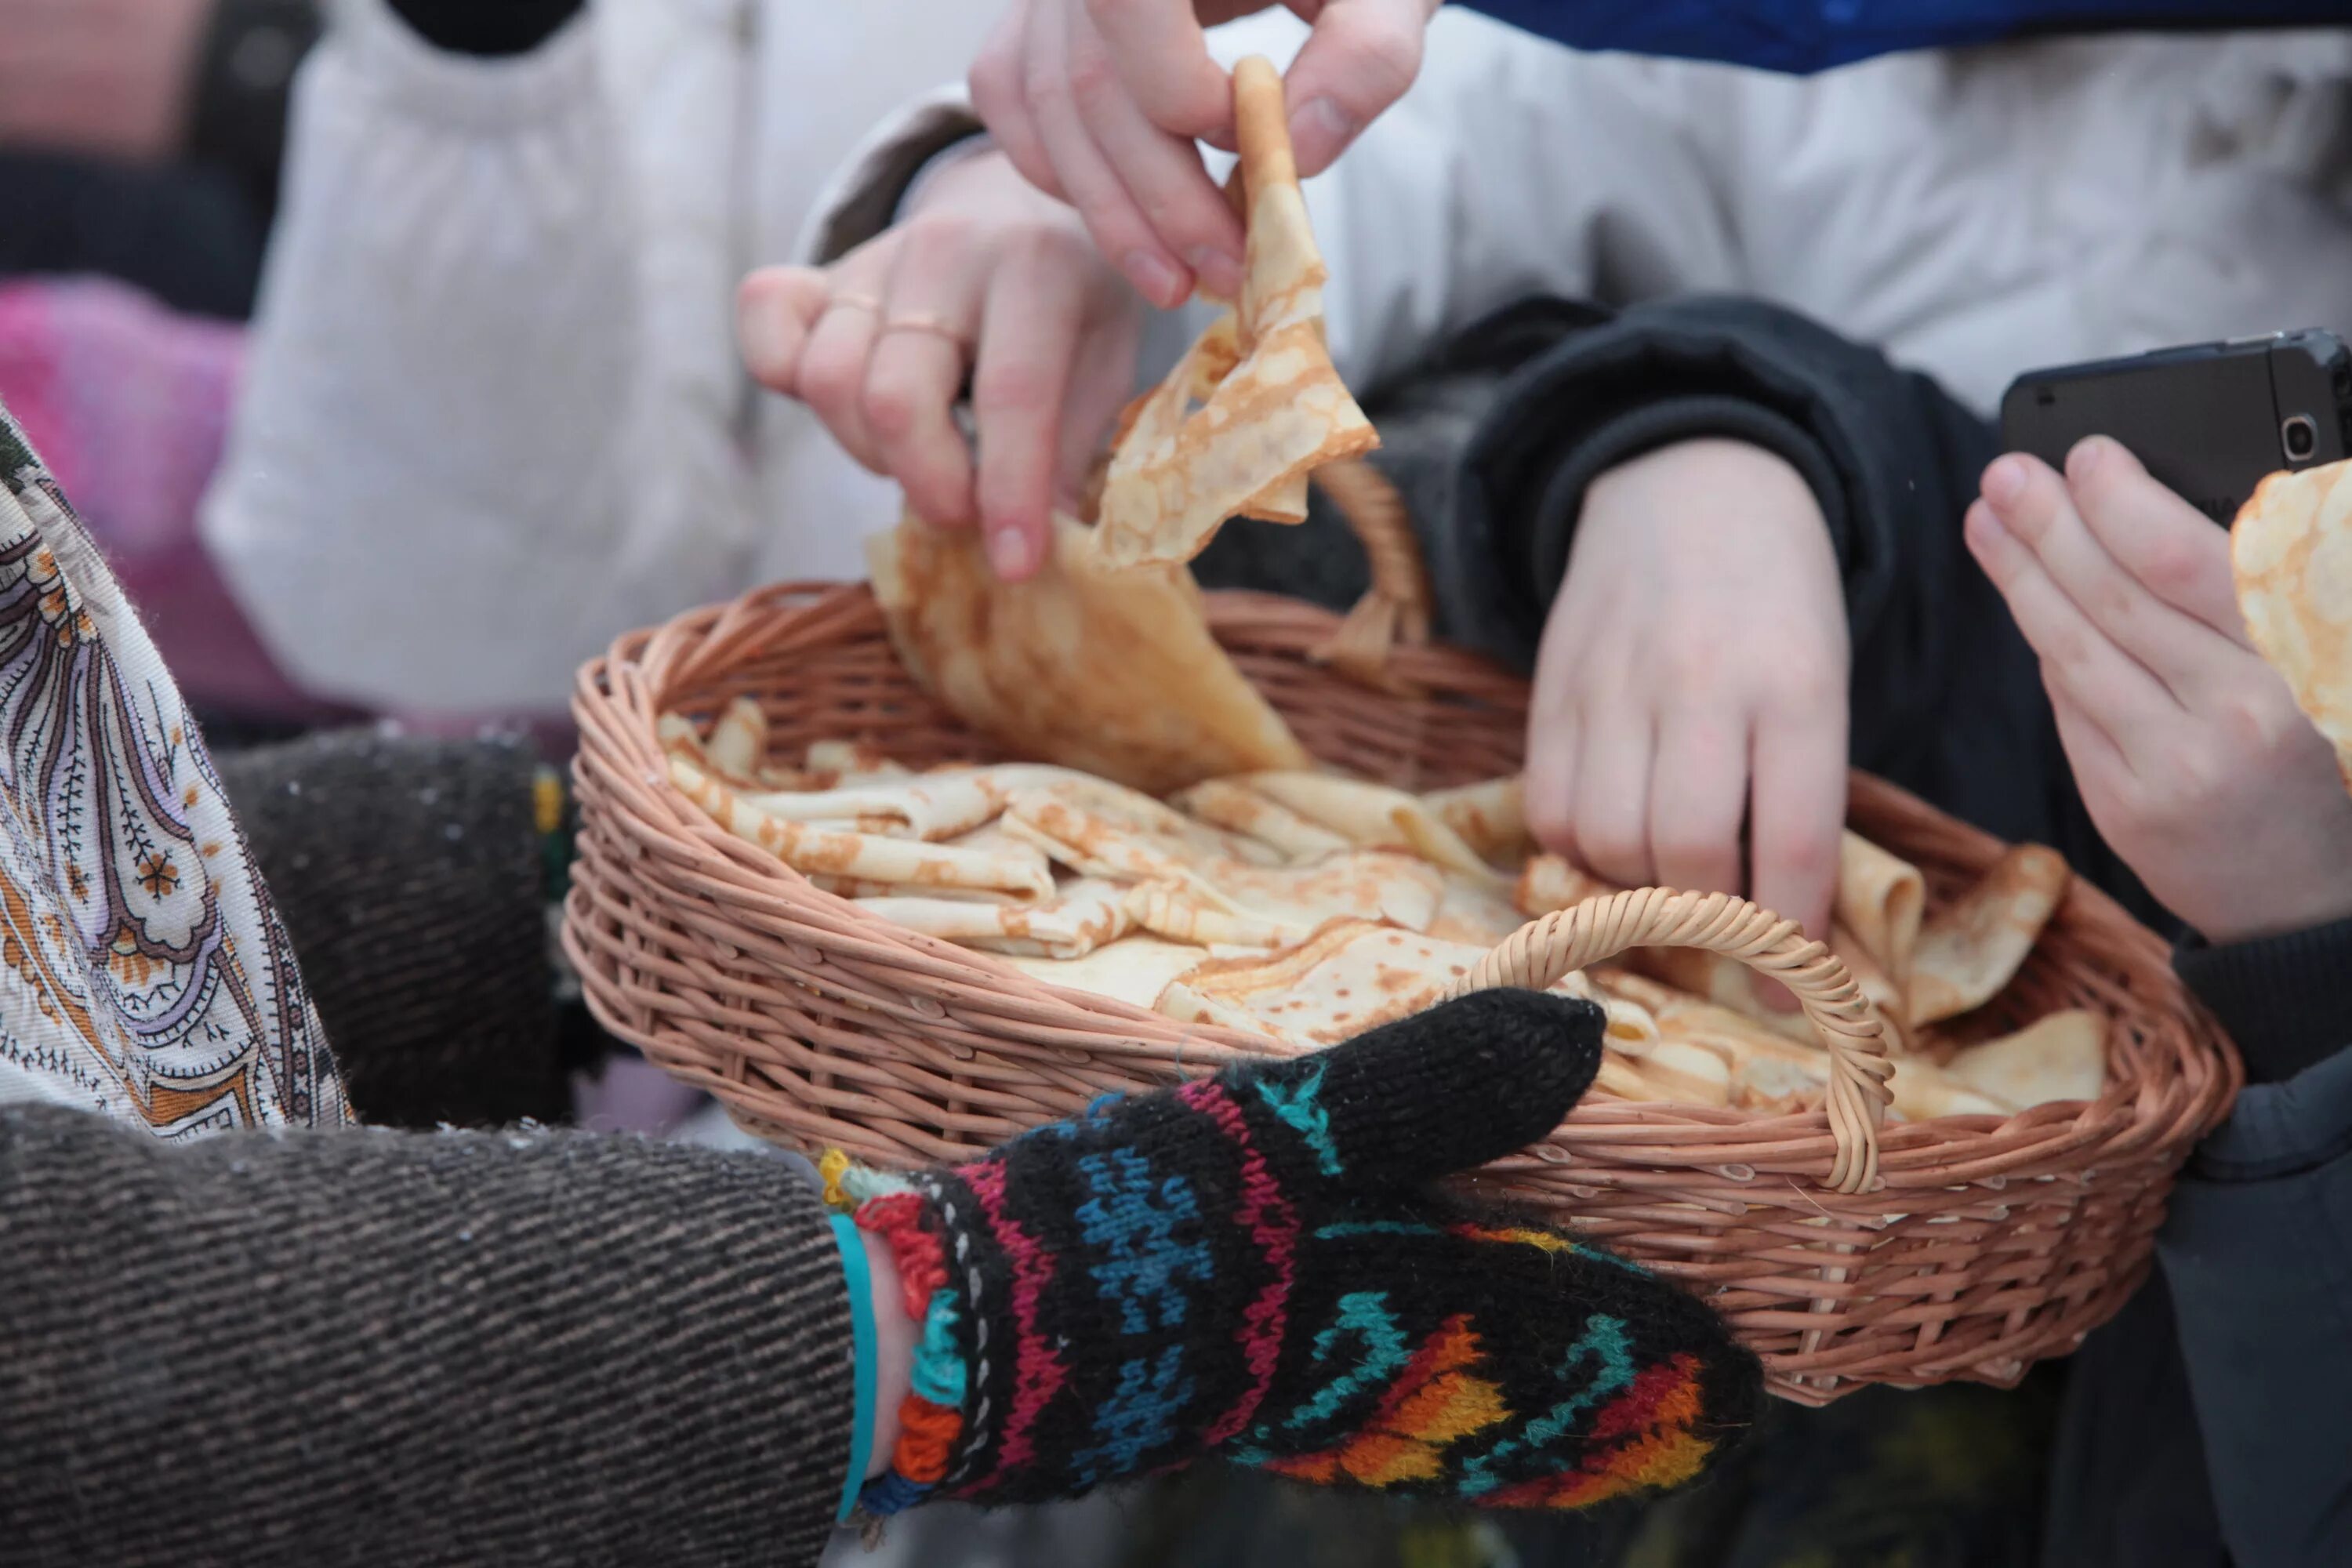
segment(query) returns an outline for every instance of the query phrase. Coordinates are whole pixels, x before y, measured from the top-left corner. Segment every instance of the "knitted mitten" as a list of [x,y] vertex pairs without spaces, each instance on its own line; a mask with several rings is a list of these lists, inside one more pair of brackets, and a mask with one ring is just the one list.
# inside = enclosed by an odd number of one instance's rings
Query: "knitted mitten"
[[891,1470],[866,1486],[862,1504],[881,1516],[939,1494],[1007,1504],[1060,1498],[1223,1448],[1225,1457],[1307,1480],[1517,1507],[1572,1507],[1693,1478],[1752,1420],[1761,1391],[1759,1366],[1699,1300],[1626,1263],[1545,1226],[1465,1206],[1428,1185],[1549,1134],[1591,1081],[1598,1065],[1602,1016],[1590,1004],[1549,994],[1478,994],[1318,1055],[1244,1066],[1149,1097],[1100,1101],[1080,1118],[1034,1131],[971,1164],[904,1181],[852,1172],[857,1226],[887,1239],[921,1340]]

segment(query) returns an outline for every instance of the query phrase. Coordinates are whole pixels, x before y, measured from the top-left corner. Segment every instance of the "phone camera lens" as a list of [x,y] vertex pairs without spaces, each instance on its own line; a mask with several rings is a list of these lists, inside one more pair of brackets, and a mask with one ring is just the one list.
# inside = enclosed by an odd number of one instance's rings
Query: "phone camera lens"
[[2282,431],[2284,450],[2289,460],[2296,462],[2307,461],[2315,454],[2317,443],[2317,426],[2312,416],[2298,414],[2283,421]]

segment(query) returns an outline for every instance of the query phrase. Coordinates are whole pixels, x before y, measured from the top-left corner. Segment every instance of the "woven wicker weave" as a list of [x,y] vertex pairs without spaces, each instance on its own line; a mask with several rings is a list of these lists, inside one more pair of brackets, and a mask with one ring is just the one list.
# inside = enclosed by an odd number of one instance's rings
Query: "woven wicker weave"
[[[2224,1115],[2242,1077],[2235,1056],[2173,977],[2163,945],[2097,891],[2077,883],[2021,977],[1979,1023],[1989,1029],[2079,1006],[2109,1019],[2109,1086],[2097,1102],[1876,1128],[1882,1047],[1832,963],[1795,984],[1811,959],[1789,929],[1735,900],[1637,892],[1539,922],[1488,962],[1487,979],[1539,978],[1634,942],[1701,940],[1789,978],[1820,1017],[1847,1016],[1847,1047],[1831,1118],[1590,1100],[1545,1143],[1481,1173],[1706,1295],[1763,1358],[1777,1393],[1817,1404],[1866,1383],[2015,1382],[2034,1359],[2065,1352],[2117,1309],[2144,1276],[2174,1173],[2191,1143]],[[1079,1108],[1098,1093],[1158,1086],[1268,1048],[1262,1043],[1045,984],[987,957],[885,924],[722,832],[667,784],[655,726],[666,710],[708,716],[739,694],[761,704],[782,757],[819,738],[862,738],[912,763],[988,757],[987,749],[929,702],[896,662],[878,608],[865,587],[781,585],[625,638],[583,673],[576,698],[583,834],[565,938],[598,1017],[673,1073],[716,1094],[745,1127],[806,1150],[835,1143],[886,1165],[952,1160]],[[1382,690],[1317,660],[1340,625],[1333,616],[1269,595],[1212,595],[1215,633],[1318,757],[1414,790],[1460,784],[1517,769],[1527,695],[1523,683],[1486,663],[1434,646],[1394,648]],[[2001,846],[1875,780],[1855,778],[1851,817],[1859,830],[1922,866],[1934,908],[1991,863]]]

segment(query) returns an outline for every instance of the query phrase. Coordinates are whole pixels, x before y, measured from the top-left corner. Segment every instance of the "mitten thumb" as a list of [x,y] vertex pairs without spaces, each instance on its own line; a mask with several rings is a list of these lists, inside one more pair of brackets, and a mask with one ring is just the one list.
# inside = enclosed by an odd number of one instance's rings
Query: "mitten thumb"
[[1599,1068],[1605,1019],[1601,1008],[1585,1000],[1521,989],[1478,992],[1370,1032],[1319,1055],[1228,1068],[1220,1079],[1265,1124],[1269,1155],[1286,1182],[1350,1193],[1413,1188],[1508,1154],[1550,1133],[1590,1086]]

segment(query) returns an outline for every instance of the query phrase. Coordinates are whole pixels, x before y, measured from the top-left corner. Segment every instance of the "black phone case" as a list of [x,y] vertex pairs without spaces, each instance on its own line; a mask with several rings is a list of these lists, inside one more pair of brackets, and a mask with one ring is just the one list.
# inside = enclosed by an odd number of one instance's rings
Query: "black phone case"
[[2202,344],[2029,374],[2011,384],[2002,402],[2003,446],[2062,468],[2071,447],[2091,435],[2107,435],[2132,451],[2156,478],[2226,527],[2261,480],[2272,473],[2340,460],[2352,449],[2352,352],[2330,331],[2308,331],[2255,339]]

